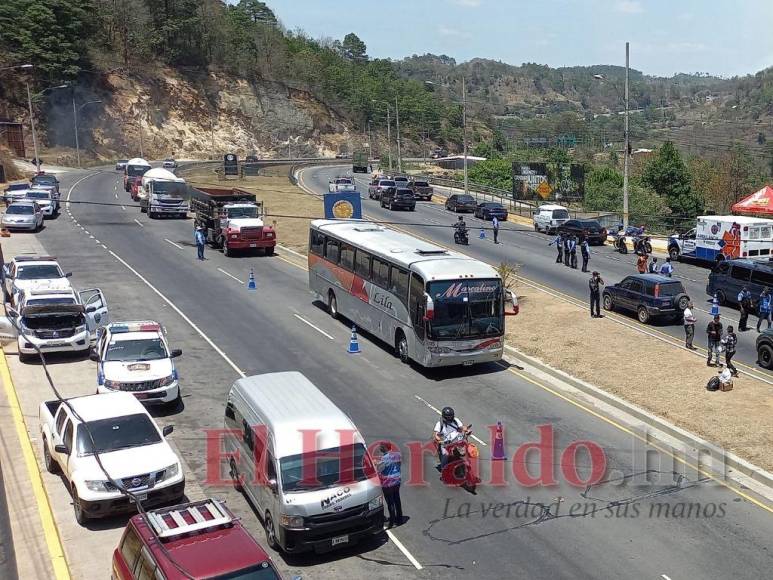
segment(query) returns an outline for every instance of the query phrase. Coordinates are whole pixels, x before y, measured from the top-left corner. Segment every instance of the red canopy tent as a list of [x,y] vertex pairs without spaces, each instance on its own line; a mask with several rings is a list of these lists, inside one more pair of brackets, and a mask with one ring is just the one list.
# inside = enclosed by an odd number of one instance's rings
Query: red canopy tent
[[773,217],[773,188],[768,185],[763,188],[733,205],[731,208],[732,214],[753,215],[763,217]]

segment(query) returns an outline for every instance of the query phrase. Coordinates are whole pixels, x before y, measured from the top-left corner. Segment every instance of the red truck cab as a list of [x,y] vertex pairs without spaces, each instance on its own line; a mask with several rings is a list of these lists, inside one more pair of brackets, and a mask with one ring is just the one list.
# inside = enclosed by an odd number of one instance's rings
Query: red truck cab
[[281,577],[267,554],[220,500],[208,499],[156,510],[133,516],[129,521],[120,542],[113,555],[112,576],[113,580],[173,580],[237,578],[241,580],[281,580]]

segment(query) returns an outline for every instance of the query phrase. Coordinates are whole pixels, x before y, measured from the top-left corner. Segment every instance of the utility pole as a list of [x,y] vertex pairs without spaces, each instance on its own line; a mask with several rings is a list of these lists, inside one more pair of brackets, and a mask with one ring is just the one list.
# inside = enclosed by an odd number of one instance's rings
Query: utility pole
[[623,187],[623,224],[624,230],[627,229],[629,222],[629,192],[628,188],[629,184],[629,104],[629,42],[626,42],[626,58],[625,81],[625,106],[624,129],[624,164]]
[[75,90],[73,87],[72,104],[73,108],[74,126],[75,140],[76,150],[77,164],[78,168],[81,168],[80,152],[79,147],[78,125],[76,104],[75,97]]
[[388,103],[387,105],[387,132],[388,148],[387,146],[388,156],[389,169],[391,173],[392,167],[391,144],[391,129],[390,108]]
[[397,148],[397,156],[398,172],[402,174],[401,151],[400,135],[399,114],[399,110],[397,97],[395,98],[396,114]]
[[37,172],[40,172],[40,162],[37,143],[35,126],[34,121],[34,117],[32,105],[32,101],[30,87],[28,81],[25,81],[28,99],[28,103],[33,144],[35,158],[36,164]]
[[466,109],[466,83],[464,75],[462,78],[462,88],[463,110],[463,153],[464,157],[463,161],[464,183],[464,192],[467,196],[469,194],[468,179],[467,138]]
[[373,156],[373,145],[372,134],[371,121],[372,120],[368,119],[368,147],[369,163]]

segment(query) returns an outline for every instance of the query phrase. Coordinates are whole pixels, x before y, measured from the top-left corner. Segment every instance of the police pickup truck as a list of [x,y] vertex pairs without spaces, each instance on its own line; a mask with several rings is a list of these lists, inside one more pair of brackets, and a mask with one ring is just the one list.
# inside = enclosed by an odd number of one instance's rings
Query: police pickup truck
[[329,180],[329,193],[336,193],[350,191],[356,191],[356,186],[352,178],[346,177],[337,177],[337,178]]
[[90,358],[98,363],[97,380],[97,393],[107,393],[117,391],[128,391],[143,403],[176,405],[180,397],[178,374],[172,359],[179,357],[182,353],[181,349],[170,350],[161,325],[153,321],[131,321],[110,324],[99,330],[95,347],[90,354]]
[[[40,403],[39,414],[41,437],[45,467],[51,474],[61,473],[70,492],[76,521],[83,526],[87,520],[135,510],[138,500],[145,508],[182,503],[185,481],[180,460],[164,438],[174,430],[170,424],[161,430],[140,402],[129,393],[115,392],[73,398],[65,400],[53,400]],[[104,468],[100,468],[96,455]]]

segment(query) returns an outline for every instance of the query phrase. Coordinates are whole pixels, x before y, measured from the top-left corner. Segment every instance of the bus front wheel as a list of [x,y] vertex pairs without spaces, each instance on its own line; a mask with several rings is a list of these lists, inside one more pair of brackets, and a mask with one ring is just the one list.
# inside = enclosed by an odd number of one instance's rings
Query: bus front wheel
[[407,339],[402,331],[398,330],[396,334],[395,343],[395,352],[398,357],[402,363],[408,364],[409,360]]

